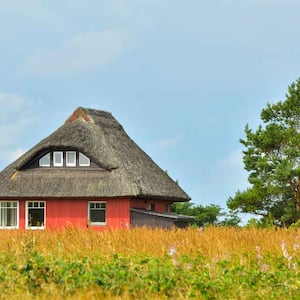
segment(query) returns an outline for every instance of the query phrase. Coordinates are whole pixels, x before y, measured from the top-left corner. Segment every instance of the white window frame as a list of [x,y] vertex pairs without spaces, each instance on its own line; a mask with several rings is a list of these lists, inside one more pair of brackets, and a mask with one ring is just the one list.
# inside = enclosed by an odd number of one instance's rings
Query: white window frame
[[151,211],[155,211],[156,206],[155,203],[151,203],[153,202],[149,203],[151,202],[147,203],[147,210]]
[[[49,151],[48,153],[44,155],[44,156],[39,159],[39,166],[44,167],[50,167],[51,163],[51,154]],[[46,163],[42,163],[42,159],[46,157],[47,156],[49,156],[49,163],[45,164]]]
[[[10,201],[0,200],[0,203],[17,203],[17,206],[12,208],[16,208],[17,212],[16,213],[16,225],[14,226],[8,226],[4,225],[4,227],[0,222],[0,229],[18,229],[19,227],[19,201]],[[7,207],[1,207],[0,205],[0,214],[2,214],[2,208],[9,208]]]
[[[30,201],[26,201],[25,218],[25,227],[26,229],[37,230],[45,229],[46,227],[46,201],[40,201],[32,200]],[[29,207],[28,205],[30,202],[35,203],[42,203],[45,205],[42,207],[44,210],[44,223],[40,226],[32,226],[28,224],[29,218],[29,209],[35,208],[33,207]],[[38,208],[42,208],[40,207],[35,207]]]
[[[79,152],[79,154],[78,163],[80,167],[88,166],[89,168],[90,164],[90,158],[83,154],[84,153]],[[80,157],[82,157],[88,160],[88,163],[81,163],[80,161]]]
[[[76,167],[76,162],[77,158],[76,151],[66,151],[66,159],[65,157],[66,161],[66,166],[69,167]],[[75,159],[73,163],[68,162],[68,156],[71,155],[72,153],[75,157]]]
[[[89,201],[88,204],[88,223],[93,226],[95,225],[98,226],[102,226],[106,225],[107,215],[107,206],[105,201]],[[105,204],[105,209],[101,209],[100,207],[100,209],[105,211],[105,222],[92,222],[90,218],[90,211],[91,209],[90,204]]]
[[[53,151],[53,166],[56,167],[63,167],[64,162],[63,151]],[[56,159],[56,154],[60,154],[61,160],[61,162],[57,162]]]

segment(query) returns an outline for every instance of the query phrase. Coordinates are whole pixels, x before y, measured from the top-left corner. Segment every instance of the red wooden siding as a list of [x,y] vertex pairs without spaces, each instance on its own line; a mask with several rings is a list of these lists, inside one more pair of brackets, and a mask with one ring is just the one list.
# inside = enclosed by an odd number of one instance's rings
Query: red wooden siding
[[60,228],[68,225],[72,225],[82,227],[87,227],[87,200],[82,200],[64,199],[54,200],[46,200],[46,228],[52,229],[55,228]]
[[114,199],[110,199],[110,200],[106,202],[106,211],[107,227],[114,228],[127,228],[130,223],[130,198],[116,198]]
[[[95,198],[91,199],[40,199],[35,201],[46,201],[46,229],[56,229],[71,225],[87,228],[88,226],[88,201],[102,201],[106,202],[106,226],[92,226],[93,229],[116,228],[127,228],[130,223],[130,198],[117,198],[105,199],[107,198],[100,199]],[[26,201],[32,201],[32,199],[19,201],[19,229],[25,229],[25,219],[26,209],[25,211]]]
[[171,207],[172,201],[156,200],[146,200],[136,199],[132,199],[131,202],[131,207],[133,208],[137,208],[148,209],[148,205],[154,205],[154,210],[160,212],[166,212],[166,205],[169,205],[169,211],[171,210],[170,205]]
[[[167,203],[171,207],[172,201],[141,199],[119,198],[106,198],[96,199],[40,199],[36,200],[28,199],[28,201],[46,201],[46,229],[53,229],[60,228],[71,225],[87,228],[88,226],[88,201],[102,201],[106,202],[106,226],[92,226],[93,229],[98,230],[108,228],[127,228],[130,224],[130,207],[148,209],[150,205],[154,206],[154,210],[160,212],[165,212]],[[25,208],[27,200],[19,200],[19,229],[25,229]]]
[[19,201],[19,228],[21,229],[25,229],[25,201]]

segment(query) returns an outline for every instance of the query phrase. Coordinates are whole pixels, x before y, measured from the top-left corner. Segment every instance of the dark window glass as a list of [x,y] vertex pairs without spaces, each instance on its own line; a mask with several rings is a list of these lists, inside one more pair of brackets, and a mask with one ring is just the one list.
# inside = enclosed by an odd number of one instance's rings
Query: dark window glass
[[91,202],[93,203],[89,203],[89,218],[91,223],[105,223],[106,221],[106,207],[105,203],[101,202]]
[[28,226],[31,227],[37,227],[44,226],[44,208],[35,208],[33,209],[29,208],[28,211]]
[[104,224],[105,220],[106,215],[105,210],[91,210],[90,213],[90,218],[92,223],[103,222]]
[[27,203],[27,227],[44,227],[45,223],[45,203],[41,201],[31,201]]

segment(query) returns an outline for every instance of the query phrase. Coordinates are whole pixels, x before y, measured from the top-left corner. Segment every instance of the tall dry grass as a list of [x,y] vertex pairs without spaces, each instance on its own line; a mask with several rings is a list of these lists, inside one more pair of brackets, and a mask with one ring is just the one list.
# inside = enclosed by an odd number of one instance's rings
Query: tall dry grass
[[54,256],[73,257],[95,255],[101,257],[110,256],[114,254],[121,254],[125,256],[140,255],[146,255],[160,257],[168,254],[171,248],[176,249],[177,256],[201,254],[208,259],[213,259],[217,257],[223,259],[233,254],[239,256],[246,253],[250,255],[257,255],[258,251],[262,253],[268,253],[281,256],[283,243],[287,251],[300,253],[300,234],[298,230],[278,229],[260,229],[209,227],[202,231],[196,228],[166,230],[162,229],[137,228],[120,230],[95,231],[73,227],[69,227],[61,230],[41,231],[0,231],[0,252],[12,251],[18,255],[34,249],[46,256],[50,254]]
[[295,299],[300,289],[300,246],[300,235],[297,230],[277,229],[260,229],[209,227],[202,231],[196,228],[164,230],[160,229],[139,228],[98,231],[70,227],[60,230],[30,231],[0,231],[0,257],[2,268],[0,272],[0,299],[142,299],[217,299],[279,299]]

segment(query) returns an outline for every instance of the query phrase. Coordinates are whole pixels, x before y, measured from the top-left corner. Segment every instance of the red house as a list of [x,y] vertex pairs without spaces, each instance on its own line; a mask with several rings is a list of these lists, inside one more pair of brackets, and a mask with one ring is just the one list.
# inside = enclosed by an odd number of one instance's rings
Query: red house
[[61,127],[7,167],[0,174],[0,229],[31,229],[60,228],[70,224],[81,227],[106,228],[118,228],[143,225],[169,227],[173,225],[184,226],[193,221],[193,218],[170,213],[173,201],[186,201],[190,200],[189,196],[163,171],[152,161],[150,157],[131,140],[117,120],[108,112],[78,107]]

